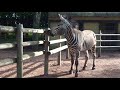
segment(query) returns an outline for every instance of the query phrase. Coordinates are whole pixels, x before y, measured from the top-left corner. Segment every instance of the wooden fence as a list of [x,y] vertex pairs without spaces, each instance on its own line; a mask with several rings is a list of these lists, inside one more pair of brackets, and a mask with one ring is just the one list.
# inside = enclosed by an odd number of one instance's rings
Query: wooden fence
[[102,48],[120,48],[120,46],[119,45],[115,46],[110,45],[112,46],[102,46],[102,42],[114,42],[112,43],[120,42],[120,40],[110,40],[112,39],[106,40],[102,40],[102,36],[120,36],[120,34],[103,34],[101,31],[101,29],[99,34],[96,34],[96,36],[99,36],[99,40],[96,41],[99,42],[99,45],[95,47],[98,49],[98,57],[100,57],[102,52]]
[[[47,32],[50,30],[48,29],[39,29],[27,28],[23,28],[23,25],[22,24],[18,24],[16,27],[6,26],[0,26],[0,32],[9,32],[16,33],[16,42],[10,43],[4,43],[0,44],[0,49],[6,49],[16,47],[17,49],[17,56],[14,58],[9,58],[1,59],[0,62],[0,66],[8,65],[10,64],[17,63],[17,76],[18,78],[22,78],[23,76],[23,61],[24,61],[31,58],[32,57],[41,56],[39,55],[44,55],[44,75],[48,75],[48,68],[49,68],[48,64],[49,60],[49,56],[52,54],[58,53],[58,65],[61,65],[61,51],[66,49],[66,58],[70,57],[69,56],[68,47],[67,45],[62,46],[61,44],[62,42],[66,42],[66,40],[64,37],[62,40],[60,35],[59,38],[60,39],[54,40],[49,40],[49,35],[48,37]],[[37,41],[29,41],[23,42],[23,33],[30,33],[28,32],[35,33],[44,34],[45,36],[45,40]],[[101,40],[101,36],[107,36],[105,35],[110,36],[120,36],[120,34],[102,34],[100,30],[100,34],[96,34],[96,36],[100,36],[100,40],[97,40],[97,42],[100,42],[100,45],[96,47],[100,49],[99,50],[98,55],[101,56],[101,48],[106,48],[117,47],[119,48],[120,46],[101,46],[101,42],[108,42],[110,41],[115,42],[120,41],[120,40]],[[42,44],[44,45],[44,49],[42,51],[38,51],[32,52],[25,54],[23,54],[23,47],[28,46],[35,45],[39,45],[37,44]],[[49,49],[50,45],[55,44],[56,44],[59,43],[59,47],[51,50]]]
[[[6,49],[10,48],[17,47],[17,54],[16,58],[8,58],[0,60],[0,66],[2,66],[10,64],[17,63],[17,76],[18,78],[22,78],[23,76],[23,61],[24,61],[31,58],[32,57],[39,56],[44,54],[44,75],[48,75],[48,67],[49,55],[56,53],[58,53],[58,65],[62,64],[61,63],[61,51],[65,49],[66,49],[66,58],[70,57],[69,56],[68,50],[67,47],[68,49],[67,45],[61,46],[61,42],[66,42],[66,39],[61,39],[61,37],[60,35],[60,39],[56,40],[53,40],[49,41],[49,37],[46,32],[50,29],[39,29],[27,28],[23,28],[23,25],[22,24],[18,24],[16,27],[6,26],[0,26],[0,32],[11,32],[16,33],[16,42],[10,43],[6,43],[0,44],[0,49]],[[23,33],[30,33],[28,32],[35,33],[40,33],[45,34],[45,40],[41,41],[31,41],[23,42]],[[33,45],[37,45],[39,44],[43,44],[44,46],[44,50],[41,51],[31,52],[27,54],[23,54],[23,47]],[[50,45],[53,44],[57,44],[55,43],[59,43],[59,47],[55,49],[51,50],[49,50]]]

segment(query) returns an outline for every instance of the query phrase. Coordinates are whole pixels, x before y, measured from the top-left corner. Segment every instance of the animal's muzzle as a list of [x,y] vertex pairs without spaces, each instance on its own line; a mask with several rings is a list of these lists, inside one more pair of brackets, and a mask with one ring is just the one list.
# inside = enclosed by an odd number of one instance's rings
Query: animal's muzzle
[[54,34],[50,31],[52,30],[48,30],[47,33],[49,36],[54,36]]

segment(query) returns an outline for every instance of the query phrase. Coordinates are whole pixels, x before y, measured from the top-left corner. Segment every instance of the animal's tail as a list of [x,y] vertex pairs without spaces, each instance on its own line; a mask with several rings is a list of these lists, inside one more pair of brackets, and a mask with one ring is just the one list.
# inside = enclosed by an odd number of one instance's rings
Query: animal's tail
[[96,36],[94,32],[93,34],[95,41],[95,46],[97,42],[96,40]]
[[94,32],[93,35],[96,40],[96,36]]

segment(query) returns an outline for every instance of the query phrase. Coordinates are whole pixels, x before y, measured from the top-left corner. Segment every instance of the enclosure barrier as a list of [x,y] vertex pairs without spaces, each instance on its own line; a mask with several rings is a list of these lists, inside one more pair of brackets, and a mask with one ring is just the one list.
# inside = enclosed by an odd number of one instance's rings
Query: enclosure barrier
[[[61,43],[66,41],[66,39],[61,39],[61,36],[60,35],[58,40],[52,40],[51,41],[49,39],[48,33],[50,29],[48,28],[48,30],[45,30],[44,34],[45,34],[45,41],[44,41],[44,44],[45,46],[44,47],[45,47],[44,55],[45,54],[45,60],[44,60],[44,64],[46,65],[44,66],[44,73],[45,75],[48,75],[48,62],[49,60],[48,60],[49,59],[49,55],[53,54],[58,53],[58,59],[57,62],[58,62],[58,65],[61,65],[61,51],[66,49],[66,51],[68,51],[67,47],[68,48],[67,45],[61,46]],[[59,43],[59,47],[55,49],[51,50],[49,49],[50,45],[54,44]],[[69,53],[66,53],[66,59],[68,56]],[[59,53],[58,52],[59,52]]]
[[[17,63],[17,76],[18,78],[22,78],[23,76],[23,61],[24,61],[32,57],[41,56],[39,55],[44,55],[44,75],[48,75],[48,67],[49,59],[49,55],[53,54],[58,53],[58,61],[57,59],[58,65],[61,65],[61,51],[66,49],[66,58],[70,57],[69,56],[68,46],[65,44],[63,47],[61,44],[62,42],[66,42],[66,39],[61,39],[61,37],[60,35],[58,40],[49,40],[49,37],[47,33],[50,29],[39,29],[27,28],[23,28],[23,25],[22,24],[18,24],[16,27],[4,26],[0,26],[0,32],[11,32],[16,33],[16,42],[10,43],[6,43],[0,44],[0,49],[6,49],[10,48],[17,47],[17,56],[14,58],[7,58],[0,60],[0,66],[2,66],[10,64]],[[28,32],[37,33],[41,33],[45,35],[45,40],[41,41],[29,41],[23,42],[23,33],[30,33]],[[120,36],[120,34],[102,34],[100,30],[100,34],[96,34],[96,36],[100,36],[100,40],[97,40],[97,42],[100,42],[99,46],[95,46],[98,48],[99,48],[99,56],[101,56],[101,48],[102,48],[119,47],[120,47],[120,46],[101,46],[101,42],[110,42],[108,41],[117,42],[115,41],[119,42],[120,40],[101,40],[101,36],[114,36],[112,35],[116,36]],[[44,50],[40,51],[31,52],[26,54],[23,53],[23,47],[28,46],[34,45],[38,45],[39,44],[43,44],[44,46]],[[49,49],[50,45],[55,44],[56,44],[59,43],[59,48],[56,48],[52,50]]]
[[120,34],[102,34],[101,31],[101,29],[99,34],[97,34],[95,35],[100,37],[99,38],[101,39],[96,41],[99,42],[99,46],[96,46],[96,48],[99,48],[98,55],[99,58],[101,55],[101,48],[120,48],[120,46],[103,46],[102,47],[101,42],[120,42],[120,40],[102,40],[101,36],[120,36]]
[[[48,69],[49,55],[51,54],[58,53],[58,65],[62,64],[61,63],[61,51],[68,48],[67,47],[65,44],[65,46],[61,46],[61,42],[65,42],[66,40],[67,39],[62,39],[61,40],[61,36],[59,37],[60,39],[56,40],[53,40],[49,41],[49,37],[46,32],[50,29],[47,30],[43,29],[37,29],[27,28],[23,28],[23,25],[22,24],[18,24],[16,27],[6,26],[0,26],[0,32],[9,32],[16,33],[16,42],[10,43],[6,43],[0,44],[0,49],[6,49],[10,48],[17,47],[17,56],[14,58],[8,58],[0,60],[0,66],[8,65],[10,64],[17,63],[17,76],[18,78],[22,78],[23,76],[23,61],[24,61],[32,57],[34,57],[39,56],[44,54],[45,58],[44,63],[44,75],[48,75]],[[40,33],[45,34],[45,40],[43,41],[29,41],[23,42],[23,33],[30,33],[28,32],[35,33]],[[25,54],[23,52],[23,47],[28,46],[34,45],[38,45],[39,44],[43,44],[44,46],[44,50],[40,51],[32,52]],[[55,43],[59,43],[59,48],[53,49],[54,50],[49,50],[49,48],[51,44],[57,44]],[[67,57],[68,57],[67,53],[66,56]]]

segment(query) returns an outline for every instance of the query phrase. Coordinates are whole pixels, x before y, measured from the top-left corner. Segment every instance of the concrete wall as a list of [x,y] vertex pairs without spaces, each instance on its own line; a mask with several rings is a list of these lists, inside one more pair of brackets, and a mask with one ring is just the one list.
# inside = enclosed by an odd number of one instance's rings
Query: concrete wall
[[[120,23],[118,23],[118,32],[120,35]],[[120,40],[120,36],[118,36],[118,40]],[[120,46],[120,42],[118,42],[119,47]]]
[[93,31],[97,34],[99,33],[99,23],[95,22],[85,22],[84,25],[84,29],[92,30]]
[[[84,25],[84,29],[88,29],[93,30],[96,34],[99,33],[99,23],[95,22],[85,22]],[[50,28],[53,28],[57,26],[59,22],[50,22]]]
[[[104,17],[100,16],[102,17],[84,17],[86,16],[80,17],[79,16],[77,17],[77,16],[72,18],[75,20],[80,20],[84,21],[84,26],[83,27],[84,29],[88,29],[92,30],[97,34],[99,34],[99,29],[101,21],[104,22],[108,21],[106,22],[111,21],[115,21],[119,22],[118,25],[118,32],[120,35],[120,21],[119,23],[120,19],[120,16],[116,16],[116,17],[113,16],[107,17],[108,16]],[[55,26],[58,24],[55,22],[53,22],[49,25],[51,25],[51,27]],[[50,20],[54,20],[58,21],[60,19],[56,18],[50,18]],[[119,50],[120,48],[107,48],[112,50],[113,49],[114,50],[115,49]],[[114,42],[117,43],[120,47],[120,42]],[[99,40],[99,36],[97,36],[97,40]],[[120,40],[120,36],[118,36],[118,40]],[[98,41],[97,44],[98,45],[99,45]],[[100,24],[99,22],[100,20]]]
[[[98,16],[100,17],[96,16],[73,16],[71,17],[75,20],[97,20],[101,21],[106,20],[113,20],[111,21],[116,20],[120,20],[120,16]],[[59,20],[59,19],[58,15],[57,17],[49,17],[49,20]]]
[[118,33],[120,33],[120,23],[118,23]]

